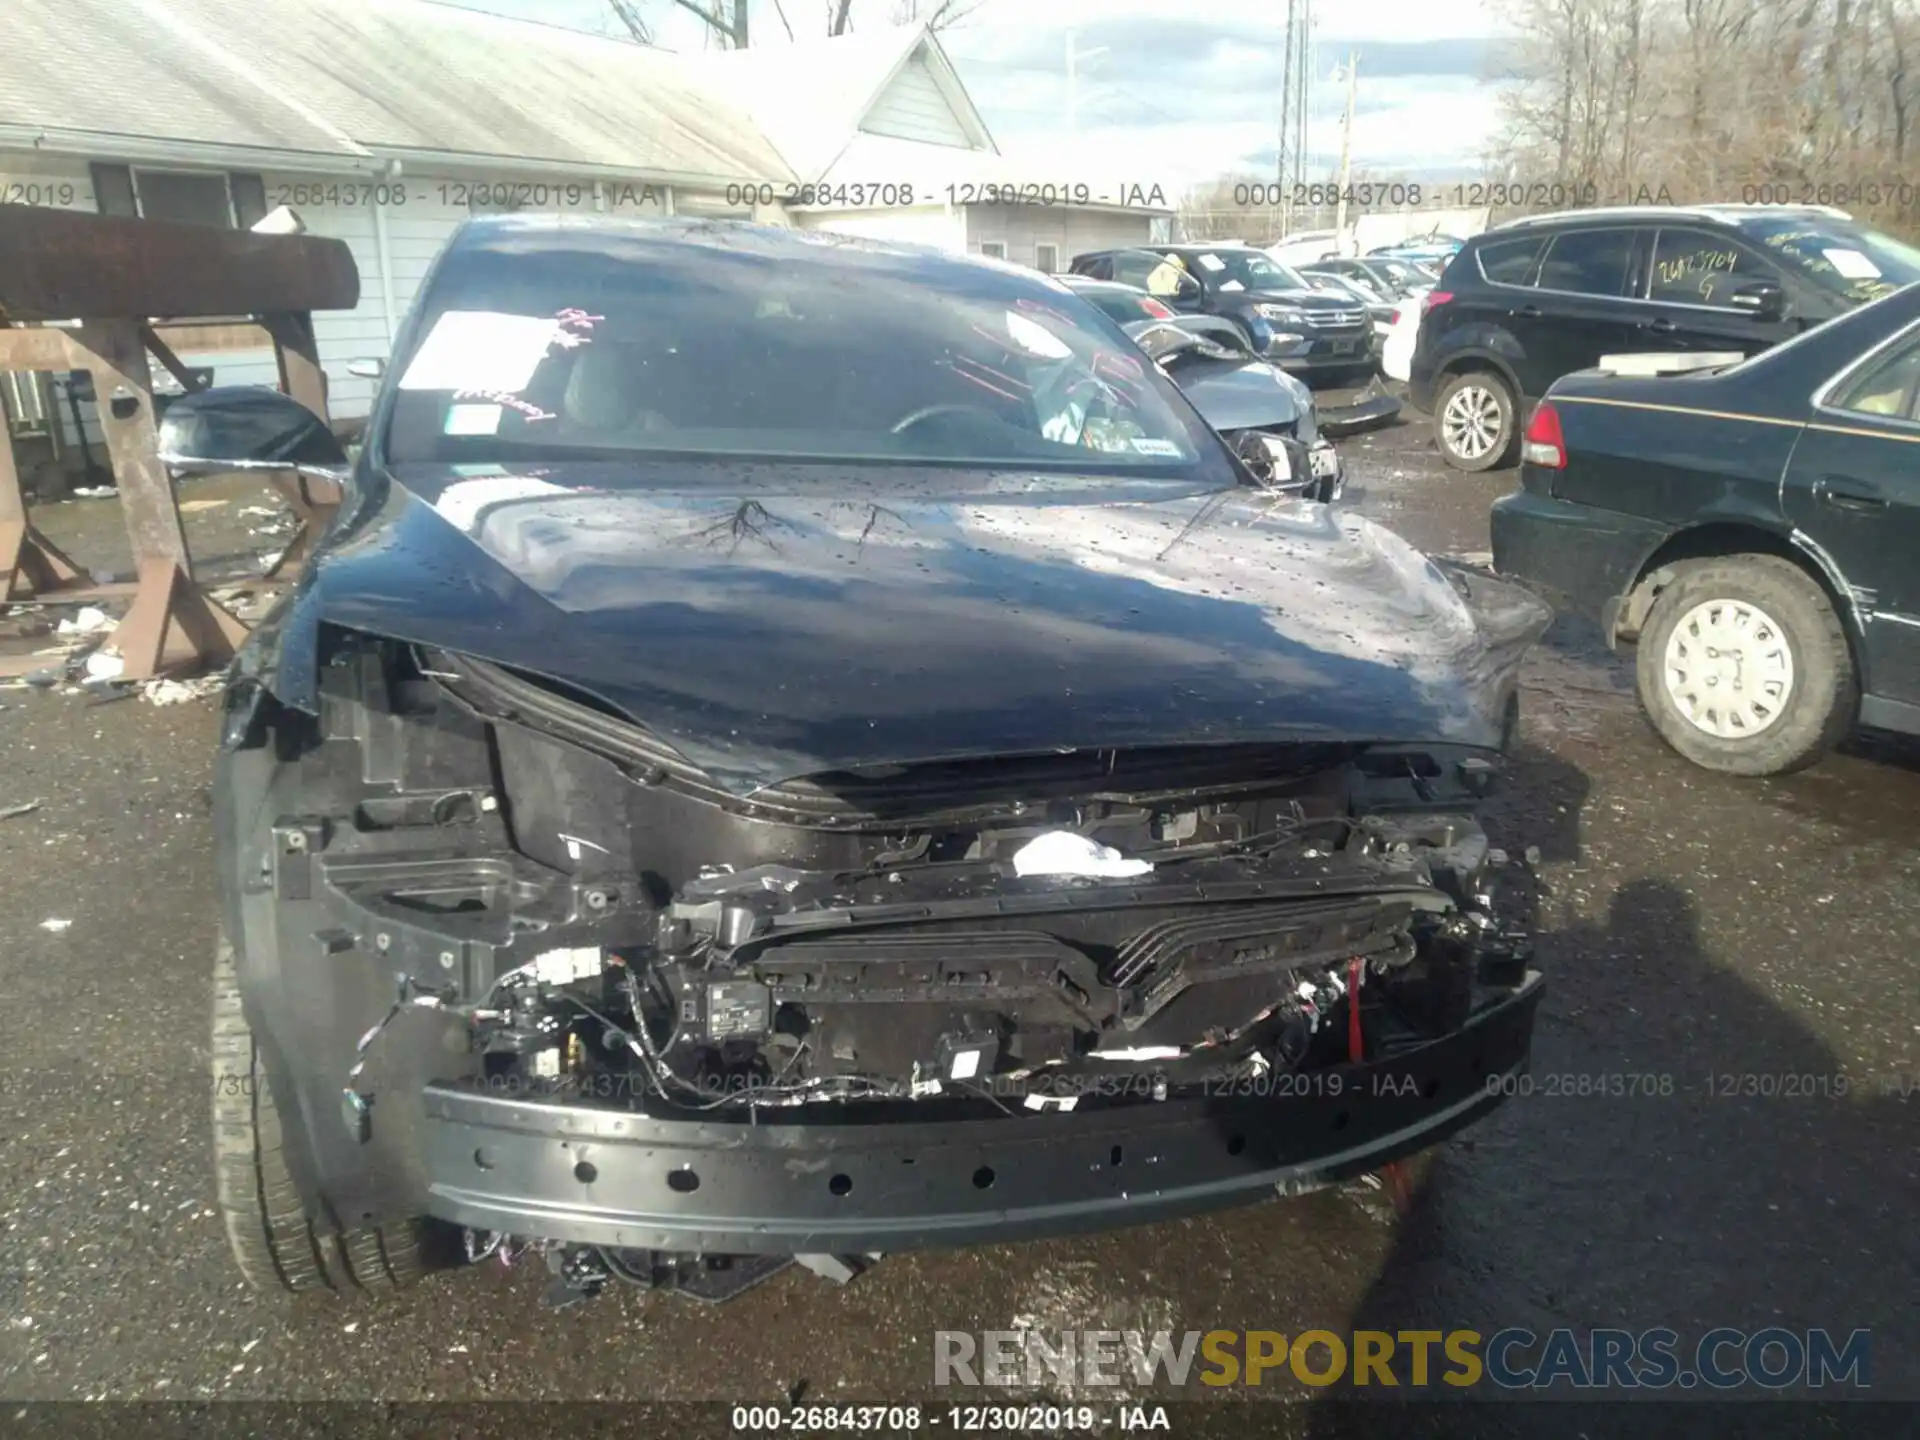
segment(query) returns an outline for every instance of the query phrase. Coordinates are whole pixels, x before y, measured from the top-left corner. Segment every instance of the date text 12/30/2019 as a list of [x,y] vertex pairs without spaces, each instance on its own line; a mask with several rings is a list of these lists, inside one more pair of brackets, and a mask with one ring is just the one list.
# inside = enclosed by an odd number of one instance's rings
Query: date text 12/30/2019
[[1252,208],[1284,206],[1295,209],[1314,209],[1344,205],[1364,210],[1432,207],[1474,209],[1492,208],[1547,209],[1579,208],[1596,205],[1602,196],[1595,184],[1558,181],[1428,182],[1413,180],[1350,182],[1239,182],[1230,191],[1233,205]]
[[1085,181],[1040,182],[967,182],[930,186],[901,179],[806,183],[740,182],[725,187],[724,202],[730,206],[787,207],[851,209],[970,205],[1041,207],[1101,205],[1165,209],[1171,204],[1160,185],[1127,182],[1101,187]]
[[969,1404],[940,1407],[913,1405],[806,1404],[732,1407],[730,1429],[740,1435],[771,1433],[810,1434],[849,1432],[887,1435],[942,1431],[959,1434],[1089,1433],[1114,1429],[1121,1431],[1171,1431],[1165,1407],[1133,1403],[1116,1406],[1041,1404]]

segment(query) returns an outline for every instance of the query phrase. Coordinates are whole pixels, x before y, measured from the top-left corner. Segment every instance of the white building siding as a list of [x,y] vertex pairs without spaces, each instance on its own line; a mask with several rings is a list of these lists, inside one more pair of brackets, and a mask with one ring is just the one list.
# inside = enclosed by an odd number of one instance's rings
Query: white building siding
[[95,203],[90,171],[86,161],[24,153],[0,153],[0,203],[20,204],[92,211]]
[[[95,206],[90,170],[84,161],[26,153],[0,152],[0,203],[91,211]],[[16,421],[33,415],[39,406],[39,398],[31,393],[28,377],[0,382],[0,389],[7,397],[4,403]],[[66,443],[72,444],[74,433],[63,382],[56,379],[50,399]],[[83,416],[88,416],[90,407],[83,407]],[[4,431],[0,428],[0,443],[4,443]],[[90,427],[97,438],[98,427]]]
[[996,242],[1005,246],[1004,259],[1029,266],[1038,264],[1038,247],[1048,243],[1055,247],[1058,268],[1064,271],[1075,254],[1093,250],[1147,244],[1152,238],[1152,217],[1148,215],[1084,210],[1061,206],[1005,206],[973,205],[965,207],[965,248],[971,253],[983,253],[983,244]]
[[947,146],[970,147],[970,138],[939,87],[923,55],[916,55],[882,92],[859,127],[867,133]]

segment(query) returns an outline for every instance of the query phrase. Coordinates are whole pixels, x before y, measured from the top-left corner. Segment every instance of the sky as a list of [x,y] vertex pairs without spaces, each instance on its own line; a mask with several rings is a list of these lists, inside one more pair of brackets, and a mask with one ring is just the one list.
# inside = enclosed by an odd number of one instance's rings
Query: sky
[[[1002,152],[1080,176],[1185,188],[1231,172],[1273,175],[1278,134],[1285,0],[986,0],[976,12],[940,37]],[[1443,182],[1474,172],[1497,125],[1494,73],[1501,29],[1482,0],[1315,0],[1314,69],[1307,144],[1309,171],[1329,178],[1338,172],[1345,89],[1339,70],[1350,50],[1359,55],[1352,146],[1353,169]],[[469,7],[604,33],[620,33],[606,0],[458,0]],[[703,27],[667,0],[640,0],[659,45],[678,50],[702,48]],[[796,33],[823,33],[826,0],[782,0]],[[862,30],[885,26],[899,0],[854,0],[855,25]],[[770,0],[754,0],[755,44],[786,42]],[[1077,103],[1071,102],[1066,72],[1069,38],[1079,57]]]

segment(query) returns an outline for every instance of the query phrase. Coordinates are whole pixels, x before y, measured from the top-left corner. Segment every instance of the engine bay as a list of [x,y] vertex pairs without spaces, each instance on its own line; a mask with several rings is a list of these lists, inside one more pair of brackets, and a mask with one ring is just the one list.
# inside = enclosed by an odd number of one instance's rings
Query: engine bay
[[[1484,754],[1331,744],[1026,757],[812,777],[741,800],[716,796],[639,731],[534,681],[456,658],[383,645],[346,652],[330,670],[323,724],[332,813],[282,822],[281,862],[363,948],[398,967],[401,1006],[434,1007],[466,1037],[463,1082],[507,1093],[558,1095],[650,1113],[886,1114],[895,1105],[979,1115],[1149,1102],[1389,1055],[1457,1029],[1482,983],[1510,984],[1525,970],[1526,938],[1500,929],[1493,891],[1507,862],[1472,818],[1495,773]],[[366,1117],[374,1098],[363,1071],[379,1027],[363,1039],[346,1088],[349,1117]],[[1077,859],[1034,870],[1026,857],[1064,845]]]

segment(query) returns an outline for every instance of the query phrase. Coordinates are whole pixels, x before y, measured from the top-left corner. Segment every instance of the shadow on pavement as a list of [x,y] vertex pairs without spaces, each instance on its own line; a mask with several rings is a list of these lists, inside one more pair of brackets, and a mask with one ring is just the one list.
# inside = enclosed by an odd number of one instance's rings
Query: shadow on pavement
[[[1537,962],[1549,979],[1525,1091],[1438,1152],[1400,1225],[1393,1250],[1351,1320],[1352,1330],[1528,1330],[1540,1337],[1566,1326],[1585,1342],[1593,1328],[1675,1330],[1679,1369],[1693,1371],[1696,1343],[1713,1328],[1827,1330],[1841,1346],[1854,1329],[1870,1329],[1871,1389],[1672,1388],[1581,1390],[1563,1378],[1544,1390],[1502,1390],[1486,1380],[1468,1390],[1440,1385],[1398,1389],[1341,1387],[1310,1408],[1306,1433],[1322,1436],[1392,1433],[1622,1435],[1914,1433],[1914,1405],[1816,1405],[1815,1401],[1920,1397],[1913,1291],[1920,1251],[1912,1221],[1920,1192],[1915,1143],[1920,1094],[1914,1076],[1848,1074],[1818,1035],[1708,953],[1690,894],[1664,879],[1631,881],[1614,894],[1603,922],[1549,922],[1550,893],[1515,897],[1540,919]],[[1506,836],[1510,846],[1539,845],[1544,860],[1578,860],[1586,778],[1575,766],[1533,749],[1518,757],[1503,806],[1550,831]],[[1461,1267],[1454,1255],[1504,1256],[1500,1266]],[[1538,1344],[1510,1352],[1518,1368],[1539,1360]],[[1431,1402],[1397,1413],[1369,1401]],[[1809,951],[1798,962],[1826,966],[1836,958]],[[1722,1365],[1739,1363],[1734,1347],[1717,1353]]]

